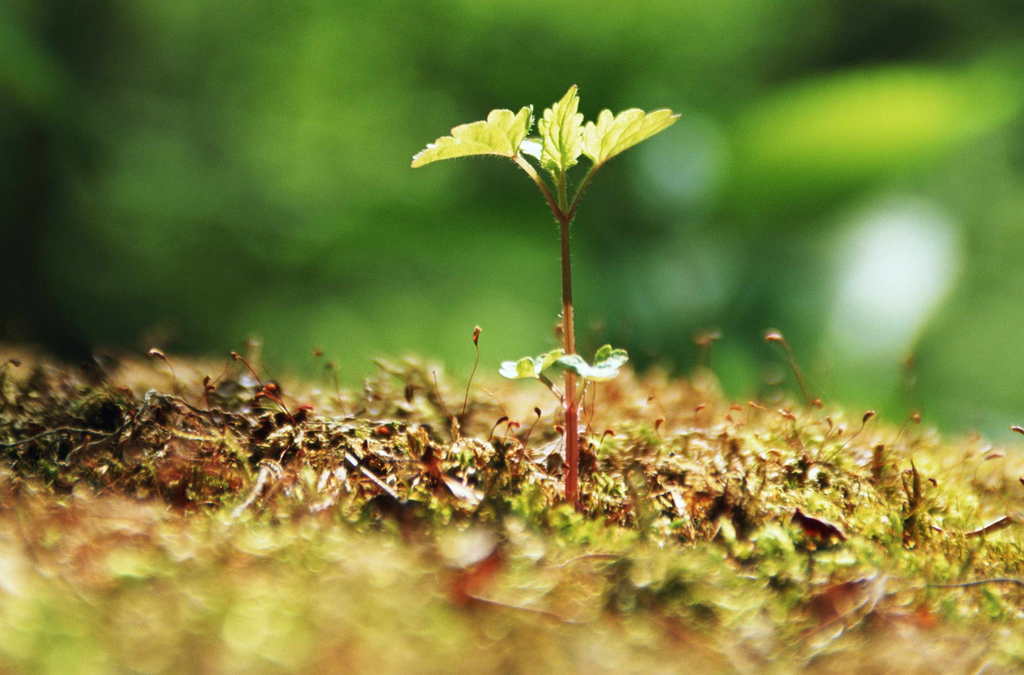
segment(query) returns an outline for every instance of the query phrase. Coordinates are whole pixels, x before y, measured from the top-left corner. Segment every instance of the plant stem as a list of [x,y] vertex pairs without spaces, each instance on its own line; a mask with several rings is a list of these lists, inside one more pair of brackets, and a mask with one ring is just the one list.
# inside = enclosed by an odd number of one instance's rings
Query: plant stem
[[[578,202],[596,170],[593,166],[578,188],[571,203],[567,197],[566,176],[564,172],[555,173],[556,195],[552,195],[547,183],[524,157],[516,155],[513,160],[533,181],[541,192],[560,228],[561,245],[562,301],[562,318],[563,346],[566,354],[575,354],[575,340],[570,248],[570,228]],[[581,509],[579,498],[579,454],[578,409],[576,398],[576,374],[567,370],[564,377],[564,415],[566,460],[565,497],[577,510]]]
[[[566,354],[575,354],[574,312],[573,307],[570,246],[570,228],[572,220],[567,199],[565,173],[559,173],[556,180],[558,203],[558,212],[556,216],[560,226],[561,242],[562,302],[562,323],[564,347]],[[567,370],[564,377],[565,419],[566,474],[565,479],[565,499],[580,511],[579,490],[579,461],[578,410],[575,392],[576,376],[572,371]]]

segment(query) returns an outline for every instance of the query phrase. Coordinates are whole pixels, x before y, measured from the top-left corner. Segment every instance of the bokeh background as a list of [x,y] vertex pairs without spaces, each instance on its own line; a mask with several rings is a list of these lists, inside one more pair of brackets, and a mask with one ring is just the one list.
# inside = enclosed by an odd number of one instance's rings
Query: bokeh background
[[779,351],[762,340],[768,327],[784,331],[816,395],[878,410],[896,420],[915,407],[945,429],[980,429],[998,436],[1024,417],[1024,5],[1017,0],[813,0],[658,0],[628,4],[527,0],[210,2],[206,0],[6,0],[0,4],[0,186],[3,208],[0,341],[37,344],[71,359],[105,348],[220,355],[258,334],[273,367],[314,374],[323,366],[310,353],[319,347],[353,380],[368,372],[376,355],[416,353],[439,359],[458,375],[472,367],[471,327],[482,325],[482,367],[556,346],[552,329],[559,307],[558,234],[533,185],[507,162],[487,158],[448,162],[412,171],[411,155],[455,124],[482,118],[490,108],[549,105],[573,82],[581,86],[582,110],[671,107],[685,116],[670,130],[618,158],[599,175],[579,213],[574,237],[578,314],[585,352],[607,341],[629,349],[640,367],[658,364],[684,374],[698,362],[694,334],[718,329],[710,363],[734,396],[751,396],[786,376]]

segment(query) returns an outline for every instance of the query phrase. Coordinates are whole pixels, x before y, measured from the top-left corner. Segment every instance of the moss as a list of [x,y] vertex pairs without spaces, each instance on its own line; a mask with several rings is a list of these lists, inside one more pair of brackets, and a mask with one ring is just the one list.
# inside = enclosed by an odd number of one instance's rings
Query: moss
[[[0,579],[0,667],[21,672],[77,662],[98,670],[321,670],[344,662],[356,670],[431,670],[472,659],[482,672],[583,667],[581,653],[596,670],[654,670],[678,659],[701,671],[813,668],[822,671],[1011,668],[1021,665],[1024,552],[1017,516],[1024,465],[1013,453],[998,453],[979,438],[945,440],[926,428],[876,421],[861,431],[860,416],[837,409],[729,405],[705,372],[695,381],[628,375],[602,387],[597,410],[585,410],[583,512],[562,504],[557,420],[546,414],[531,430],[543,392],[491,383],[472,394],[453,425],[448,402],[462,401],[462,391],[415,360],[388,364],[358,392],[320,393],[315,383],[279,382],[280,401],[268,401],[251,375],[228,369],[208,396],[179,384],[223,371],[223,365],[175,361],[176,382],[144,363],[126,359],[100,381],[43,361],[5,369],[0,402],[0,558],[5,566]],[[502,416],[523,424],[494,426]],[[1005,526],[984,527],[1007,515]]]

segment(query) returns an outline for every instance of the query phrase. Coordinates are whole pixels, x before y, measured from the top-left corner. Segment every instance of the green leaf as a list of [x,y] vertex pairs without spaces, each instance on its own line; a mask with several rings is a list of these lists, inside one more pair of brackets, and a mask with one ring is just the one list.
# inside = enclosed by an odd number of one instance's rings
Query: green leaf
[[573,371],[578,375],[585,378],[591,367],[582,357],[576,354],[562,356],[556,363],[560,368]]
[[542,167],[551,172],[565,172],[577,163],[579,157],[583,150],[583,115],[578,113],[579,99],[576,85],[572,85],[561,100],[546,109],[538,123],[543,145],[540,160]]
[[558,366],[572,371],[585,379],[593,381],[607,381],[617,376],[621,367],[628,361],[628,353],[623,349],[615,349],[608,345],[604,345],[596,351],[593,365],[588,364],[583,358],[576,354],[562,356],[556,362]]
[[538,370],[538,375],[552,366],[565,354],[565,350],[561,348],[557,348],[541,355],[537,356]]
[[503,361],[499,369],[499,373],[504,377],[509,379],[536,378],[534,361],[532,357],[525,357],[515,361]]
[[671,126],[680,116],[667,109],[661,109],[648,113],[636,108],[624,111],[614,116],[609,109],[601,111],[596,122],[588,122],[583,131],[583,153],[598,167],[622,152]]
[[521,379],[528,378],[539,379],[542,373],[556,363],[564,354],[564,349],[555,349],[534,357],[526,357],[513,361],[503,361],[498,372],[504,377],[511,379]]
[[627,363],[629,359],[628,352],[624,349],[618,349],[606,344],[599,348],[595,354],[594,361],[594,367],[606,369],[611,368],[618,369]]
[[413,157],[411,167],[416,168],[439,160],[478,155],[498,155],[512,158],[518,153],[520,145],[526,137],[532,125],[532,106],[525,106],[516,113],[506,109],[493,110],[488,114],[487,119],[457,126],[451,130],[451,135],[440,137]]

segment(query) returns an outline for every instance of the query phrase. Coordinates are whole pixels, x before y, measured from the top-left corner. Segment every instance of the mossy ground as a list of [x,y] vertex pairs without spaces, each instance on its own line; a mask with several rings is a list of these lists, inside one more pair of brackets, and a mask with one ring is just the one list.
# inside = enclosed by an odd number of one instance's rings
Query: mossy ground
[[783,401],[728,402],[707,372],[686,380],[626,374],[586,398],[581,514],[562,504],[557,403],[543,388],[488,381],[465,392],[435,369],[412,361],[383,364],[359,392],[300,382],[267,383],[241,365],[126,358],[83,372],[8,349],[0,375],[0,669],[33,672],[267,672],[290,671],[461,672],[783,672],[806,668],[818,672],[1000,672],[1024,668],[1024,542],[1018,513],[1024,502],[1024,459],[1019,447],[998,449],[978,437],[943,440],[924,423],[862,419],[863,412],[791,405]]

